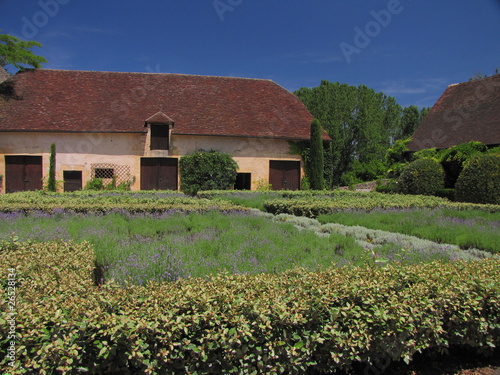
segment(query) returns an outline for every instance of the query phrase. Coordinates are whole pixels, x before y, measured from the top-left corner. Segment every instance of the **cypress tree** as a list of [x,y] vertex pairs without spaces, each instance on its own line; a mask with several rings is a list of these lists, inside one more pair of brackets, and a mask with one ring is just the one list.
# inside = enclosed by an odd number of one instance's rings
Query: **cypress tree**
[[47,189],[52,192],[56,192],[56,180],[55,175],[56,153],[56,147],[54,143],[52,143],[50,147],[50,152],[49,169],[49,173],[47,185]]
[[318,119],[314,119],[311,124],[310,139],[310,156],[309,175],[310,185],[311,189],[316,190],[320,190],[324,189],[324,154],[322,136],[322,127],[320,122]]

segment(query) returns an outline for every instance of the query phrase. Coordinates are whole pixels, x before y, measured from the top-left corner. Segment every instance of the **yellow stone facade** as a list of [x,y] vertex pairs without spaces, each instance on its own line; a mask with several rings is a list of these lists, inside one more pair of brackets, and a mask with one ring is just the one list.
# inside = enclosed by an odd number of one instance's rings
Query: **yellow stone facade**
[[[53,142],[56,146],[56,180],[63,181],[63,171],[81,171],[83,187],[92,177],[93,166],[113,165],[119,167],[122,172],[122,179],[133,178],[135,181],[131,187],[132,190],[140,190],[141,157],[158,157],[179,158],[199,150],[218,150],[232,155],[239,167],[238,172],[251,174],[251,189],[255,190],[259,182],[269,182],[269,160],[299,161],[301,167],[300,175],[304,176],[303,163],[300,156],[289,154],[289,144],[287,140],[281,139],[233,137],[216,136],[170,135],[170,150],[150,150],[150,140],[149,133],[90,133],[26,132],[0,132],[0,175],[4,176],[0,184],[0,192],[5,192],[6,181],[5,177],[5,156],[14,155],[23,155],[42,156],[43,177],[47,178],[49,169],[50,146]],[[180,176],[178,176],[178,186],[180,186]]]

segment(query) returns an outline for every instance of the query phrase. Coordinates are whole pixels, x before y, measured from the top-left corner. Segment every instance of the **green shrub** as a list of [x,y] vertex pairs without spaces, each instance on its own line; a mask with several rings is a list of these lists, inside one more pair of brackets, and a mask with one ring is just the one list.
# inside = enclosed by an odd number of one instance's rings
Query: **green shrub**
[[451,201],[455,201],[455,189],[447,188],[443,188],[445,189],[440,189],[436,191],[435,195],[439,197],[445,198]]
[[104,185],[103,180],[102,178],[95,178],[95,177],[89,180],[88,180],[84,187],[84,190],[95,190],[95,191],[104,189]]
[[410,155],[407,145],[411,140],[410,138],[407,139],[397,140],[392,147],[390,147],[386,153],[385,158],[385,162],[388,166],[387,173],[387,178],[395,178],[399,177],[402,172],[403,168],[409,163]]
[[500,154],[480,154],[466,164],[456,183],[456,198],[458,201],[478,203],[500,204]]
[[440,158],[441,163],[445,171],[445,188],[454,188],[457,180],[465,164],[477,154],[485,152],[488,148],[480,142],[471,141],[472,142],[460,144],[442,151]]
[[400,192],[404,194],[425,195],[433,195],[440,189],[444,188],[444,171],[441,165],[436,159],[426,158],[422,158],[410,163],[405,169],[401,175],[398,182]]
[[398,191],[398,182],[395,180],[391,180],[384,184],[377,184],[376,189],[375,187],[376,192],[388,194],[396,194]]
[[198,191],[209,190],[227,190],[232,188],[236,180],[238,165],[229,154],[213,150],[207,151],[200,150],[190,155],[184,156],[180,158],[181,190],[188,195],[196,195]]
[[[15,280],[16,305],[15,309],[17,364],[12,369],[6,356],[0,357],[0,370],[4,373],[22,374],[41,373],[85,373],[184,374],[230,374],[322,373],[349,369],[356,361],[366,365],[378,361],[410,361],[415,353],[427,350],[436,352],[457,345],[468,345],[479,350],[500,345],[500,261],[493,259],[471,262],[459,261],[447,264],[437,262],[413,266],[363,267],[333,267],[318,272],[296,269],[281,274],[241,275],[218,275],[211,278],[194,278],[171,283],[151,283],[146,286],[119,287],[113,283],[97,287],[93,282],[93,250],[86,244],[53,242],[38,244],[0,244],[0,269]],[[0,327],[0,335],[9,337],[8,306],[5,302]],[[0,344],[0,350],[5,354],[11,342],[4,338]],[[0,299],[7,301],[8,285],[0,289]]]
[[424,158],[432,158],[439,159],[440,157],[440,151],[439,151],[435,148],[430,148],[428,149],[423,149],[415,152],[412,156],[412,161],[415,161]]

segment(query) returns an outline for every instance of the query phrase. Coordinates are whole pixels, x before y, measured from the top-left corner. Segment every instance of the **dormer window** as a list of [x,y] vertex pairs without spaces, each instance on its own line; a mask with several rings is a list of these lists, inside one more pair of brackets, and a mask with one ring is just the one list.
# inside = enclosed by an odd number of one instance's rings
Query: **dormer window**
[[151,125],[151,131],[150,150],[169,150],[169,127],[164,125]]
[[150,130],[150,150],[169,150],[170,142],[170,131],[174,125],[174,121],[169,117],[162,112],[158,112],[149,118],[145,122],[145,127],[149,126]]

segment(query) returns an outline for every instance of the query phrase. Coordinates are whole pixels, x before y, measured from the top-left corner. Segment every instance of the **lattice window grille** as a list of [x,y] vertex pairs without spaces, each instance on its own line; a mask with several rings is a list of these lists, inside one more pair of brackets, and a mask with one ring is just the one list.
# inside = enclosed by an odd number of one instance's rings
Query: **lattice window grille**
[[131,181],[130,166],[125,165],[121,165],[106,163],[100,163],[98,164],[91,164],[92,176],[94,178],[102,178],[105,184],[110,183],[114,177],[117,185],[123,182]]

